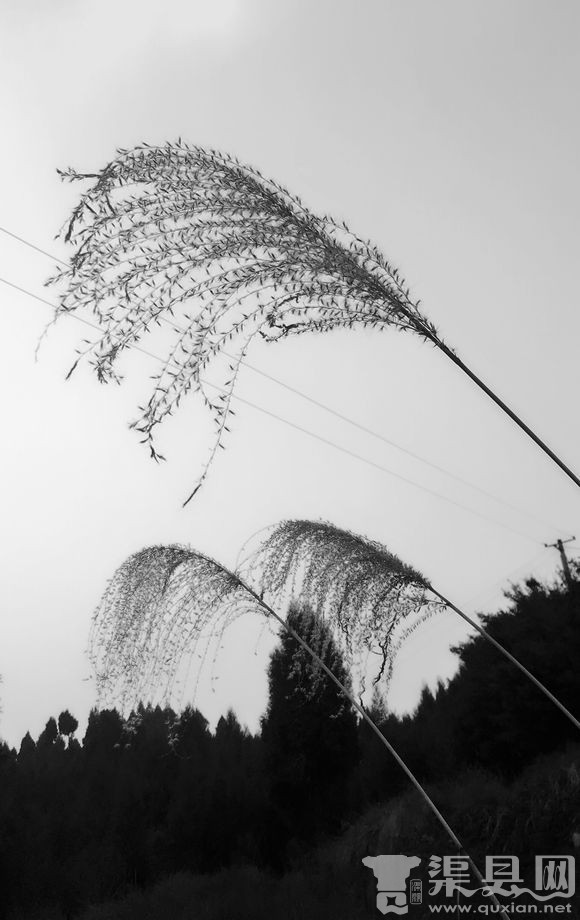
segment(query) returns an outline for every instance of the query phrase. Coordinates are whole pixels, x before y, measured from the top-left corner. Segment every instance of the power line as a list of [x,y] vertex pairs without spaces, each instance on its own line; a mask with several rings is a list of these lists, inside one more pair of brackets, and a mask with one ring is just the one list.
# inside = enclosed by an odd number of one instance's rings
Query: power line
[[[240,363],[257,374],[271,381],[330,414],[369,435],[375,438],[457,482],[470,488],[487,498],[528,517],[543,525],[548,526],[552,529],[564,533],[560,528],[554,527],[532,513],[506,500],[501,498],[445,468],[425,458],[413,451],[395,442],[379,432],[364,425],[323,403],[301,390],[258,368],[243,359]],[[229,353],[224,352],[225,356],[232,357]]]
[[[562,529],[544,520],[533,513],[486,490],[474,483],[443,467],[425,458],[413,451],[388,438],[381,433],[364,425],[313,397],[301,390],[289,384],[253,365],[246,360],[242,360],[240,364],[257,374],[296,395],[313,405],[367,434],[455,481],[476,491],[485,497],[542,525],[549,528],[555,532],[566,533]],[[69,268],[69,263],[0,225],[0,231],[22,244],[64,266]],[[185,331],[173,322],[161,317],[161,321],[173,328],[180,331]],[[224,352],[227,357],[233,357]]]
[[[344,454],[447,503],[508,531],[530,542],[537,543],[538,541],[521,531],[471,507],[466,505],[376,462],[279,415],[235,393],[231,396],[239,402],[304,434],[339,451]],[[13,289],[37,301],[54,309],[55,305],[48,300],[0,276],[0,282]],[[101,331],[99,326],[73,313],[62,314],[70,317],[95,330]],[[135,344],[133,349],[163,364],[165,359]],[[207,380],[200,380],[203,384],[221,392],[226,392],[224,388]]]
[[22,237],[19,236],[8,229],[0,226],[0,232],[1,232],[17,241],[41,254],[42,254],[57,262],[68,267],[68,263]]

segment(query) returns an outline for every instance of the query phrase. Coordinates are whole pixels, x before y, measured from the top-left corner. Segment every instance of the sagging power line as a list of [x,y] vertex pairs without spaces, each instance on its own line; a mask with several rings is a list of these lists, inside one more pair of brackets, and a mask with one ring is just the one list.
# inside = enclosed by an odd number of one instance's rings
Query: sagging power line
[[[232,398],[279,422],[368,466],[449,504],[537,545],[540,543],[528,534],[476,509],[464,504],[374,461],[287,419],[237,394],[233,394]],[[0,276],[1,283],[47,306],[54,308],[54,303]],[[164,359],[139,345],[134,345],[134,350],[158,362]],[[76,314],[66,314],[89,328],[100,330],[97,325]],[[212,382],[204,380],[204,385],[221,393],[225,392],[224,388]]]
[[[519,513],[556,532],[565,533],[562,529],[540,518],[535,514],[484,489],[476,484],[408,449],[382,434],[318,400],[301,390],[260,369],[243,359],[240,364],[259,376],[269,380],[320,409],[372,437],[381,441],[408,456],[510,510]],[[5,227],[0,226],[0,232],[31,249],[68,268],[69,263]],[[164,317],[158,317],[161,322],[179,331],[183,334],[186,330]],[[234,356],[224,351],[226,357],[235,360]],[[308,434],[309,432],[299,426],[294,426]],[[93,328],[100,330],[99,326],[92,324]],[[139,348],[143,353],[147,353],[144,349]],[[276,414],[272,413],[273,417],[279,418]],[[261,411],[258,406],[253,407]],[[159,362],[164,360],[158,357]],[[66,315],[77,315],[69,313]]]

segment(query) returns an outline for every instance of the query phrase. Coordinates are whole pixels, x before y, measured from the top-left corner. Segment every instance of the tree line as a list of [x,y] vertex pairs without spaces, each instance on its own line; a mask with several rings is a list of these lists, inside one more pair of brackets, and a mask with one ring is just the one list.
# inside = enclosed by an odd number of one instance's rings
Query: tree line
[[[270,659],[268,705],[257,734],[249,734],[230,710],[211,732],[204,716],[191,705],[178,714],[170,708],[141,704],[125,718],[116,709],[92,710],[83,740],[77,739],[78,721],[67,711],[50,720],[36,742],[27,732],[17,752],[0,743],[0,918],[14,918],[55,904],[66,918],[78,916],[88,904],[121,896],[129,887],[146,886],[176,871],[209,874],[230,866],[252,865],[274,874],[283,872],[321,842],[340,835],[371,803],[386,802],[406,788],[404,776],[320,669],[289,634],[284,634]],[[372,712],[385,734],[423,782],[432,783],[474,768],[510,780],[537,757],[577,739],[568,721],[485,641],[476,635],[455,649],[460,665],[455,677],[433,690],[424,689],[416,712],[398,719],[376,700]],[[580,584],[575,578],[570,585],[544,585],[532,580],[511,591],[505,611],[486,619],[486,629],[520,657],[574,713],[578,711],[580,680],[577,665],[580,653]],[[347,685],[348,671],[328,628],[312,610],[295,608],[289,612],[290,623]]]

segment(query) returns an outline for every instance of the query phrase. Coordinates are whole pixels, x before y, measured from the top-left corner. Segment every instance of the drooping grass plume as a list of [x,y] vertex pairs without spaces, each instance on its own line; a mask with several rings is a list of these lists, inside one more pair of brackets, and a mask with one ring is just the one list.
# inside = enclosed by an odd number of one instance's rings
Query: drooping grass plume
[[275,606],[281,597],[289,597],[303,602],[331,617],[337,634],[342,637],[351,656],[362,650],[379,652],[382,664],[374,681],[391,674],[398,650],[413,630],[436,609],[448,608],[461,617],[514,665],[580,730],[580,722],[517,658],[475,621],[449,600],[418,572],[405,564],[380,544],[323,522],[299,521],[282,521],[276,525],[244,563],[245,579]]
[[215,434],[208,459],[188,500],[202,483],[228,428],[233,390],[240,365],[252,340],[258,335],[271,342],[289,335],[359,327],[410,331],[438,347],[494,399],[580,486],[580,480],[447,347],[393,266],[371,242],[364,241],[329,216],[316,216],[281,186],[228,155],[180,142],[157,147],[145,145],[119,152],[99,173],[62,172],[63,179],[95,181],[79,201],[63,234],[75,248],[69,268],[60,269],[51,281],[63,283],[56,315],[87,308],[102,330],[101,338],[80,348],[71,372],[82,358],[90,360],[100,381],[119,380],[118,358],[162,322],[173,329],[173,340],[149,398],[134,425],[154,458],[161,459],[155,437],[159,425],[175,410],[187,392],[197,392],[213,416]]
[[[149,400],[134,426],[157,459],[156,427],[175,410],[188,390],[197,391],[213,415],[216,436],[200,484],[228,426],[231,398],[240,363],[252,339],[258,334],[270,341],[287,335],[366,325],[411,329],[429,339],[436,331],[412,300],[395,268],[369,243],[365,243],[329,217],[315,217],[289,192],[231,157],[204,148],[168,144],[163,147],[141,147],[121,152],[97,175],[83,175],[70,170],[62,175],[70,179],[97,179],[80,201],[65,231],[65,239],[77,246],[69,268],[59,271],[53,280],[66,283],[55,315],[88,308],[102,328],[102,338],[80,350],[73,369],[82,356],[89,359],[101,381],[118,380],[118,357],[163,320],[168,320],[174,329],[174,340]],[[216,386],[207,385],[208,375]]]
[[365,674],[373,674],[369,666],[369,656],[374,653],[377,666],[374,670],[374,682],[382,678],[387,682],[391,674],[397,650],[414,629],[428,617],[444,606],[439,599],[434,598],[423,575],[403,562],[382,545],[362,538],[325,522],[296,520],[282,522],[274,526],[242,566],[245,580],[276,607],[292,597],[317,611],[320,617],[332,625],[335,637],[355,673],[360,693],[364,692]]
[[[432,799],[362,705],[307,642],[254,589],[235,574],[208,557],[184,546],[153,546],[138,552],[125,561],[111,579],[94,616],[90,642],[90,655],[95,667],[101,699],[119,702],[124,706],[135,703],[160,684],[168,692],[187,659],[191,659],[200,643],[207,643],[211,636],[221,636],[226,627],[239,616],[254,610],[274,620],[295,639],[346,698],[397,762],[443,828],[458,851],[464,853],[480,883],[485,884],[480,870]],[[491,893],[491,899],[501,912],[498,900]]]
[[168,699],[177,683],[185,681],[194,656],[204,658],[212,641],[219,638],[225,628],[244,613],[256,608],[256,603],[235,575],[204,555],[178,545],[148,547],[128,558],[112,577],[94,615],[89,644],[89,654],[95,670],[100,702],[130,706],[149,696],[153,689]]

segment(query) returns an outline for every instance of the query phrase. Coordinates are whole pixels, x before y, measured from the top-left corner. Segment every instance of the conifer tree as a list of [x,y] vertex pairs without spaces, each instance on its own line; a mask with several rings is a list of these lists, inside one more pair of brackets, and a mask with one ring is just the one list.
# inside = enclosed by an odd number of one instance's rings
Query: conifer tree
[[[305,841],[320,833],[337,831],[348,805],[348,783],[358,757],[356,721],[350,705],[327,676],[290,634],[285,633],[272,655],[268,669],[269,687],[269,700],[266,714],[262,721],[262,737],[265,745],[266,765],[275,817],[275,827],[282,850],[289,839]],[[333,639],[329,626],[308,607],[294,607],[288,612],[287,622],[316,652],[342,683],[349,685],[349,677],[342,657]]]

